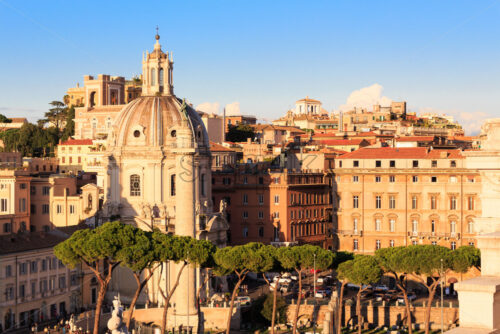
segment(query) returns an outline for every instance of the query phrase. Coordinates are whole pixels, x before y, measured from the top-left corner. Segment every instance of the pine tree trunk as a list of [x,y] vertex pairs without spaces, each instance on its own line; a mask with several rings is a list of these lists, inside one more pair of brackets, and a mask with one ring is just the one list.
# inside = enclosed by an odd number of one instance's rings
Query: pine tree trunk
[[426,288],[428,288],[429,295],[426,308],[424,325],[425,327],[425,334],[429,334],[430,330],[430,317],[432,302],[433,301],[438,281],[435,282]]
[[294,315],[293,322],[293,327],[292,334],[296,334],[297,330],[297,323],[299,312],[301,302],[302,288],[302,271],[296,270],[298,274],[299,284],[298,293],[297,304]]
[[161,329],[161,333],[165,333],[167,323],[167,319],[169,304],[171,298],[176,289],[179,284],[180,278],[182,273],[184,269],[187,265],[187,262],[184,262],[183,266],[182,266],[177,275],[175,283],[166,296],[162,294],[164,298],[165,302],[162,317]]
[[408,300],[408,296],[407,294],[406,287],[404,287],[402,280],[401,283],[397,283],[398,279],[397,274],[394,273],[395,278],[397,287],[402,291],[404,297],[406,313],[406,322],[408,329],[408,334],[412,334],[413,332],[412,326],[412,322],[411,307]]
[[100,283],[100,287],[97,300],[95,313],[94,316],[94,325],[93,334],[99,334],[99,332],[100,318],[102,305],[104,300],[107,289],[107,285],[109,285],[103,281]]
[[360,334],[362,333],[362,325],[363,323],[361,313],[361,294],[362,290],[360,286],[360,289],[357,294],[356,310],[357,322],[357,333]]
[[[276,315],[277,297],[277,293],[279,285],[279,278],[276,282],[273,293],[273,308],[272,312],[271,329],[271,334],[274,334],[275,329]],[[279,322],[279,319],[278,320]]]
[[238,292],[240,286],[244,279],[245,279],[247,272],[243,272],[245,273],[240,273],[238,276],[239,278],[237,283],[233,290],[231,297],[230,305],[227,322],[226,334],[230,334],[230,326],[232,317],[232,313],[234,305],[234,301]]
[[343,302],[344,288],[347,283],[347,281],[343,282],[342,282],[340,290],[339,304],[338,313],[337,330],[337,334],[341,334],[342,322],[342,318]]
[[136,304],[141,292],[149,280],[152,276],[152,275],[154,271],[153,269],[144,280],[142,283],[140,280],[140,274],[142,273],[133,273],[135,280],[136,278],[137,287],[136,291],[130,305],[130,313],[126,323],[126,326],[129,331],[131,331],[130,327],[131,319],[133,318],[133,314],[135,307]]
[[202,319],[201,315],[201,311],[200,296],[202,288],[206,285],[209,279],[210,279],[209,270],[210,269],[206,268],[206,274],[205,278],[203,282],[199,287],[196,294],[196,299],[198,315],[198,329],[201,329],[202,327],[202,322],[201,324]]

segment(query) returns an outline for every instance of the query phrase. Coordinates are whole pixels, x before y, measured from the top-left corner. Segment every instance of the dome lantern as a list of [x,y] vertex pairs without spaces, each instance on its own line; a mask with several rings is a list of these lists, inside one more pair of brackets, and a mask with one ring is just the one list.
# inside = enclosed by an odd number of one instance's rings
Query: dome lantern
[[147,52],[145,57],[143,59],[143,89],[142,96],[150,96],[173,95],[173,81],[172,77],[173,71],[173,61],[168,52],[166,53],[161,50],[160,37],[157,27],[157,32],[155,36],[156,43],[155,43],[153,52],[149,53]]

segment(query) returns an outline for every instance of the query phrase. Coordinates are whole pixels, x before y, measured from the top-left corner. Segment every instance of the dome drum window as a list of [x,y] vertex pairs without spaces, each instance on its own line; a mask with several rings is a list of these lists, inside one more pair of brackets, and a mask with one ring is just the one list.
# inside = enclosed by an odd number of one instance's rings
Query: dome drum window
[[141,195],[140,176],[136,174],[134,174],[130,176],[130,196],[135,196],[133,197],[139,196]]
[[139,136],[140,138],[140,131],[139,130],[135,130],[133,133],[134,137],[138,138]]

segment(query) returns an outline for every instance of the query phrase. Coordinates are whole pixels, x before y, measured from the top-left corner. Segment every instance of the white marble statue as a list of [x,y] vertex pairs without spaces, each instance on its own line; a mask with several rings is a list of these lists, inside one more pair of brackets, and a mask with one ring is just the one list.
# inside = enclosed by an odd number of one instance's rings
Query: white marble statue
[[115,296],[114,300],[113,301],[113,309],[111,317],[108,322],[107,325],[108,329],[110,330],[112,334],[128,334],[128,331],[124,322],[123,321],[123,310],[119,296]]

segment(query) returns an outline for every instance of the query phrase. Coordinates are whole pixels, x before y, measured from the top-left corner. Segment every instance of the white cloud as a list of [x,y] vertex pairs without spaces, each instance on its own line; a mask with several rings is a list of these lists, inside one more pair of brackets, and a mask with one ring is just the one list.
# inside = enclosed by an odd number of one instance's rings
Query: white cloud
[[364,108],[372,111],[373,105],[379,104],[382,106],[388,106],[391,104],[392,100],[386,96],[382,96],[383,86],[377,83],[373,84],[373,85],[356,90],[351,93],[347,99],[346,103],[338,107],[339,111],[347,111],[351,110],[355,107],[360,108]]
[[220,104],[217,102],[205,102],[196,106],[196,110],[211,114],[219,114],[219,112]]
[[428,107],[419,109],[419,114],[428,113],[441,114],[453,116],[455,121],[457,121],[462,126],[465,131],[466,135],[478,135],[480,132],[482,126],[486,119],[493,117],[492,115],[486,112],[480,111],[472,111],[472,112],[456,110],[440,110]]
[[231,116],[237,116],[241,115],[240,108],[240,103],[238,102],[232,102],[234,103],[227,104],[225,107],[226,111],[226,115]]

